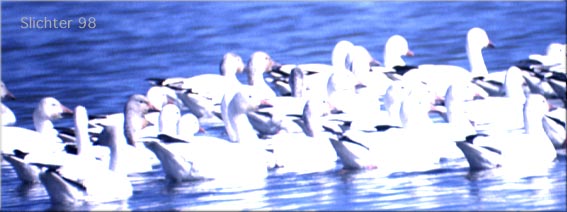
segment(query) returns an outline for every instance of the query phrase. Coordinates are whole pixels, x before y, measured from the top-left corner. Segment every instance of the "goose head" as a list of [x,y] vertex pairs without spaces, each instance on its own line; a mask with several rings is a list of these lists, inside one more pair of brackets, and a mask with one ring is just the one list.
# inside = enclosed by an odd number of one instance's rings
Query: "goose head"
[[355,46],[349,41],[343,40],[339,41],[339,43],[338,41],[332,51],[332,66],[339,68],[343,68],[348,69],[345,62],[348,54],[349,53],[351,48]]
[[322,124],[320,118],[329,114],[335,108],[324,99],[320,98],[312,98],[306,102],[304,107],[302,116],[302,120],[304,124],[304,131],[306,135],[311,137],[315,137],[317,133],[323,131]]
[[351,61],[351,63],[350,64],[346,64],[349,70],[351,70],[358,77],[362,79],[365,78],[365,74],[370,72],[370,67],[374,65],[380,65],[371,55],[367,49],[362,46],[356,46],[352,47],[350,52],[348,53],[346,61]]
[[135,94],[130,96],[124,108],[125,119],[124,124],[124,129],[128,144],[135,146],[135,133],[140,130],[147,126],[149,123],[144,116],[150,112],[159,111],[159,109],[154,106],[146,96],[139,94]]
[[388,39],[384,48],[384,63],[385,67],[391,68],[397,66],[405,66],[406,64],[402,57],[403,56],[413,56],[414,54],[409,48],[408,42],[403,36],[399,35],[393,35]]
[[34,112],[34,118],[40,118],[48,120],[53,120],[61,118],[63,114],[70,114],[74,113],[70,109],[63,105],[56,99],[52,97],[46,97],[42,99],[41,99]]
[[553,58],[554,61],[558,61],[563,63],[564,64],[565,64],[566,50],[566,45],[564,44],[556,43],[552,43],[548,46],[547,50],[546,55],[552,58]]
[[171,89],[167,87],[161,86],[153,86],[147,91],[146,96],[152,105],[156,107],[160,111],[164,105],[177,102],[176,101],[176,97],[177,95],[174,90]]
[[539,94],[530,94],[526,96],[526,101],[524,105],[524,115],[525,129],[526,133],[539,133],[545,136],[545,132],[543,128],[543,119],[545,115],[549,110],[552,106],[548,103],[545,97]]
[[489,38],[485,30],[481,28],[477,27],[474,27],[469,30],[467,34],[467,47],[473,49],[493,48],[495,47],[494,45]]
[[5,84],[1,81],[0,82],[0,95],[1,99],[10,99],[14,100],[15,98],[15,97],[8,89]]
[[235,53],[229,52],[224,55],[222,60],[220,64],[220,74],[224,76],[232,76],[242,72],[244,69],[244,64],[241,57]]
[[246,68],[247,72],[249,85],[253,85],[260,82],[264,80],[263,77],[263,73],[271,70],[273,66],[277,64],[266,52],[258,51],[252,54]]
[[33,118],[34,126],[37,131],[41,133],[47,133],[57,135],[57,131],[53,127],[52,120],[54,120],[62,118],[64,114],[70,114],[74,113],[70,109],[63,105],[56,99],[52,97],[46,97],[41,99],[33,113]]

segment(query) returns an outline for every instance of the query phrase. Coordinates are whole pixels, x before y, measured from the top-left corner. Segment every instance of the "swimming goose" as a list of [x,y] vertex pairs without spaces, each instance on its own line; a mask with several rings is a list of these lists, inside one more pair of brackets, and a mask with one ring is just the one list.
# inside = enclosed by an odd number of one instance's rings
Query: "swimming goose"
[[188,78],[148,79],[156,82],[159,85],[168,87],[177,90],[177,96],[190,110],[194,115],[201,119],[210,120],[214,125],[214,120],[218,117],[213,113],[219,111],[218,105],[220,104],[226,90],[230,90],[236,84],[241,84],[236,77],[236,73],[241,73],[244,69],[244,64],[242,61],[241,57],[234,53],[229,52],[224,55],[220,65],[220,74],[204,74],[198,75]]
[[345,169],[356,169],[377,168],[394,171],[420,171],[438,168],[442,165],[440,162],[443,158],[455,158],[462,157],[462,153],[457,154],[458,149],[454,148],[454,144],[450,139],[454,137],[453,132],[448,131],[446,127],[437,127],[428,116],[427,113],[431,107],[434,99],[430,92],[419,89],[412,89],[408,96],[403,100],[400,110],[400,118],[402,122],[403,128],[395,127],[390,127],[385,130],[377,128],[375,131],[368,131],[354,130],[350,129],[345,131],[341,129],[337,130],[327,125],[326,130],[335,133],[337,136],[330,139]]
[[407,66],[402,56],[412,56],[415,54],[410,49],[407,40],[403,36],[399,35],[392,35],[386,42],[384,49],[384,67],[375,66],[371,67],[373,71],[382,72],[386,74],[390,79],[397,80],[401,79],[401,75],[405,74],[408,70],[418,68],[414,66]]
[[16,149],[27,149],[32,148],[35,142],[45,141],[49,143],[60,143],[63,141],[58,137],[59,133],[53,126],[52,120],[60,119],[65,114],[73,113],[66,106],[62,105],[59,101],[52,97],[46,97],[40,100],[33,113],[33,120],[35,128],[35,131],[19,127],[5,126],[2,127],[2,153],[11,153]]
[[322,127],[323,117],[329,114],[331,107],[324,99],[319,98],[315,98],[307,101],[304,107],[303,114],[297,122],[303,130],[296,133],[280,133],[269,139],[270,144],[270,148],[273,152],[274,157],[278,172],[301,172],[299,173],[326,171],[336,168],[337,155],[329,141],[328,133],[324,132]]
[[467,54],[470,66],[470,71],[458,66],[448,65],[425,64],[420,65],[416,68],[403,73],[403,78],[413,80],[422,81],[434,87],[435,91],[440,95],[446,94],[445,93],[450,81],[444,79],[453,79],[463,81],[471,81],[483,88],[486,92],[492,96],[496,95],[500,95],[499,86],[496,86],[502,83],[504,72],[500,72],[488,73],[482,54],[482,49],[487,48],[493,48],[494,46],[488,37],[486,31],[478,27],[474,27],[469,30],[467,34]]
[[484,98],[466,102],[465,106],[465,110],[470,116],[471,120],[474,124],[477,130],[486,131],[510,130],[522,128],[524,123],[521,115],[526,97],[525,81],[522,76],[522,72],[519,68],[512,66],[507,71],[505,81],[503,88],[505,95],[504,97],[484,97]]
[[566,48],[565,44],[556,43],[552,43],[548,45],[545,55],[533,54],[529,55],[528,59],[518,61],[516,65],[517,66],[524,70],[533,71],[543,70],[548,71],[559,72],[565,73]]
[[[56,154],[60,154],[64,153],[66,145],[55,135],[51,134],[47,134],[18,127],[2,127],[2,139],[3,143],[2,152],[3,158],[10,163],[15,170],[19,179],[25,183],[32,183],[39,182],[38,176],[39,170],[36,166],[30,166],[26,159],[30,153],[33,158],[36,155],[50,157]],[[50,98],[38,105],[38,107],[45,107],[47,108],[35,110],[45,112],[50,110],[46,109],[50,107],[55,107],[51,103],[47,104],[42,104],[53,100]],[[55,109],[51,108],[50,111],[61,111],[56,113],[62,113],[62,109]],[[45,116],[36,116],[39,117],[33,120],[38,121],[42,117],[47,117]],[[51,115],[51,117],[55,117],[58,115]],[[59,105],[58,107],[60,108],[63,106]],[[82,114],[74,114],[76,116]],[[83,133],[81,136],[84,137]],[[87,134],[87,139],[89,139]]]
[[56,136],[58,135],[58,131],[54,129],[52,121],[53,120],[62,118],[62,115],[67,114],[72,114],[72,111],[70,109],[63,105],[56,99],[52,97],[46,97],[41,99],[38,105],[35,109],[33,113],[33,121],[35,129],[37,132],[48,135]]
[[296,78],[292,74],[293,69],[300,69],[304,75],[303,78],[306,90],[310,93],[316,93],[312,95],[317,95],[321,89],[323,89],[326,82],[329,77],[334,71],[336,69],[347,69],[346,63],[351,63],[346,61],[347,56],[350,50],[354,46],[350,41],[342,40],[335,44],[331,54],[331,64],[307,63],[309,64],[290,64],[273,67],[275,68],[269,73],[273,79],[272,82],[281,96],[291,95],[292,90],[290,81]]
[[361,46],[354,46],[351,50],[347,56],[347,61],[351,61],[350,64],[346,64],[349,66],[349,70],[353,72],[357,78],[365,87],[357,88],[357,93],[365,93],[368,97],[373,99],[377,99],[383,95],[388,87],[393,81],[382,72],[376,71],[372,71],[371,66],[376,63],[375,60],[368,51],[367,49]]
[[524,110],[525,134],[507,134],[487,135],[477,134],[469,136],[463,141],[457,142],[457,146],[461,149],[467,159],[470,169],[476,170],[479,169],[489,169],[504,166],[518,167],[524,169],[531,167],[540,167],[552,161],[556,158],[556,152],[554,147],[550,141],[543,128],[542,121],[543,116],[548,110],[548,106],[547,102],[543,96],[535,94],[528,95]]
[[[5,126],[14,125],[16,122],[16,118],[12,110],[1,102],[0,103],[0,113],[1,117],[0,122],[1,120],[1,125]],[[2,100],[9,99],[14,100],[15,96],[11,93],[2,81],[0,81],[0,96]]]
[[230,120],[234,127],[237,135],[238,143],[227,142],[198,142],[175,140],[171,143],[152,141],[145,142],[146,147],[155,153],[161,162],[162,166],[167,178],[177,182],[188,180],[215,179],[236,179],[240,180],[261,179],[267,177],[268,163],[266,157],[270,154],[265,150],[265,146],[259,143],[257,135],[248,121],[247,112],[257,109],[260,105],[264,104],[260,95],[252,88],[241,90],[235,94],[228,107]]
[[121,134],[120,126],[105,126],[105,131],[110,132],[110,140],[109,144],[110,154],[110,158],[107,164],[93,158],[78,156],[70,160],[71,159],[62,160],[56,157],[46,161],[43,157],[41,161],[29,159],[31,164],[42,168],[39,178],[49,194],[52,204],[73,205],[78,205],[105,202],[126,200],[133,195],[133,188],[128,178],[125,173],[121,171],[121,167],[128,166],[128,164],[122,165],[120,145],[117,136]]
[[148,120],[144,116],[149,112],[157,111],[157,108],[150,103],[147,97],[139,94],[135,94],[130,96],[124,108],[124,134],[126,137],[128,144],[129,144],[135,147],[138,138],[142,137],[141,133],[143,132],[143,129],[149,125]]

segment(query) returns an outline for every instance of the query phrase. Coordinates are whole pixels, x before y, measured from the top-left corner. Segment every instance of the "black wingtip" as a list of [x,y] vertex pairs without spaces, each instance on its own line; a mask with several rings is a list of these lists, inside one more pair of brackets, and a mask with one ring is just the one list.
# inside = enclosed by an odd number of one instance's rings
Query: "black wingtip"
[[378,132],[380,132],[388,130],[394,128],[402,128],[398,126],[388,125],[378,125],[374,127]]
[[465,142],[473,144],[473,142],[475,138],[480,136],[484,137],[488,137],[488,135],[483,133],[476,133],[478,134],[470,135],[466,136],[465,138]]
[[153,85],[162,86],[164,81],[167,79],[161,78],[146,78],[145,80],[149,82],[149,83]]
[[181,138],[176,138],[172,136],[165,134],[159,134],[157,137],[158,139],[164,143],[188,143],[190,142],[180,139]]

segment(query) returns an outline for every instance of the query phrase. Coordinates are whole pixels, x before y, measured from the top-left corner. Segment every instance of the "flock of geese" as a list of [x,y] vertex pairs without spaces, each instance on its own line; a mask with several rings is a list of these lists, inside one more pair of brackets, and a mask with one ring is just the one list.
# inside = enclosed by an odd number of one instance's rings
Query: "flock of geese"
[[[238,54],[225,53],[220,65],[220,74],[204,74],[187,78],[147,79],[153,84],[146,95],[136,94],[129,97],[122,113],[103,115],[89,115],[86,108],[80,105],[71,110],[52,97],[42,98],[33,113],[34,130],[15,126],[16,116],[2,103],[2,156],[13,168],[23,183],[43,183],[53,204],[73,204],[125,200],[134,194],[128,175],[151,171],[161,166],[165,177],[173,181],[210,180],[258,181],[273,171],[306,172],[326,171],[336,168],[338,162],[345,169],[377,169],[394,172],[426,171],[445,167],[453,161],[466,161],[471,170],[491,169],[501,167],[544,167],[565,154],[566,127],[565,122],[565,44],[551,43],[545,55],[530,55],[527,59],[512,63],[508,70],[488,72],[481,50],[494,47],[483,28],[473,28],[468,31],[466,48],[471,69],[441,64],[407,65],[402,57],[413,55],[405,38],[399,35],[392,36],[385,45],[383,63],[377,62],[365,48],[344,40],[337,43],[332,52],[331,64],[277,64],[267,53],[259,51],[252,54],[247,65]],[[65,114],[73,114],[75,126],[69,129],[54,127],[52,122]],[[224,126],[226,136],[215,137],[202,134],[206,126]],[[2,100],[16,99],[2,82],[1,92]],[[240,72],[248,75],[248,84],[242,84],[236,77]]]

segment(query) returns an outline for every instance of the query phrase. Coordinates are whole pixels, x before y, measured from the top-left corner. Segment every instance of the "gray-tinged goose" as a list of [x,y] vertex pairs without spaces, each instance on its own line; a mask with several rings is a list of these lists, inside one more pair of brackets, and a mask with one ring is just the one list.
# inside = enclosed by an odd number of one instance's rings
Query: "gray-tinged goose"
[[490,135],[476,134],[468,136],[464,141],[457,142],[457,146],[462,150],[469,164],[470,169],[475,170],[496,168],[502,166],[526,169],[541,167],[545,166],[551,162],[556,158],[556,151],[545,132],[542,124],[542,120],[549,107],[546,100],[542,95],[532,94],[527,97],[524,109],[525,130],[525,134],[509,133],[505,133]]

